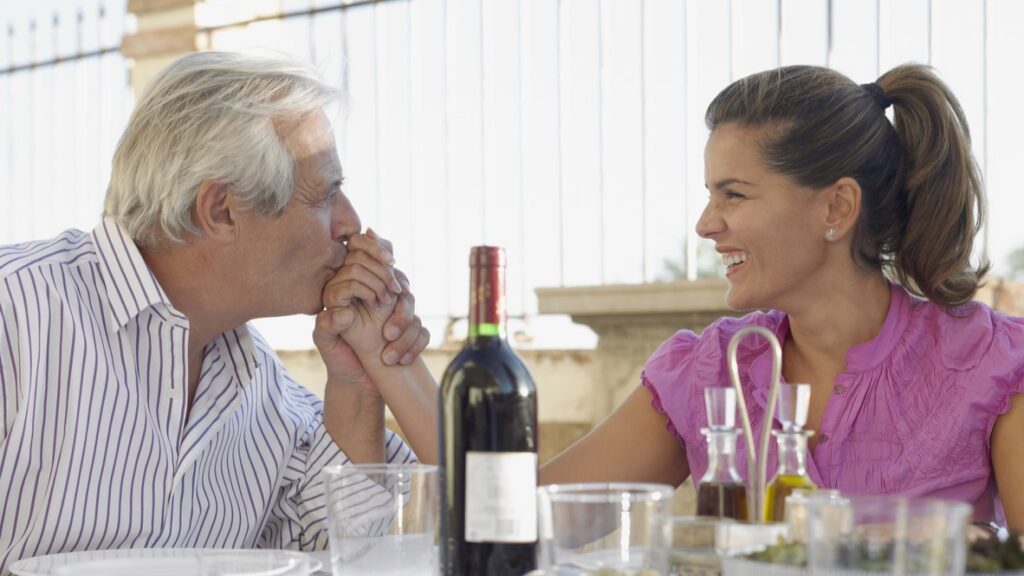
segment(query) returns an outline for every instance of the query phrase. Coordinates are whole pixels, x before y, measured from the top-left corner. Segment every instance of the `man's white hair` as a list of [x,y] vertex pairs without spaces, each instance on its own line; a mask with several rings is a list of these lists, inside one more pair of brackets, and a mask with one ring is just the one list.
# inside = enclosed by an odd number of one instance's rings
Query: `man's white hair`
[[200,235],[191,217],[199,185],[206,179],[231,184],[246,207],[264,214],[276,214],[283,210],[292,192],[294,161],[275,130],[273,120],[299,120],[338,99],[340,92],[324,83],[314,69],[298,61],[208,50],[184,56],[167,67],[149,84],[135,108],[113,156],[111,176],[104,205],[104,213],[115,218],[138,244],[153,245],[165,239],[180,242],[188,235]]

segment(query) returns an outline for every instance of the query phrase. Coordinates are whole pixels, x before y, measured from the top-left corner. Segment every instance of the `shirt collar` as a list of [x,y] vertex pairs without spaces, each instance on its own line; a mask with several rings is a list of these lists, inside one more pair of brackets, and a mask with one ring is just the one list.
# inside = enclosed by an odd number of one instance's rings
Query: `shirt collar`
[[105,217],[101,223],[92,231],[91,235],[100,264],[101,276],[107,291],[107,301],[111,324],[115,331],[121,329],[147,308],[160,304],[173,321],[187,323],[187,319],[171,305],[167,296],[146,264],[138,248],[125,230],[112,217]]
[[[879,333],[869,341],[851,347],[846,356],[846,373],[862,372],[877,367],[896,349],[901,337],[909,322],[913,300],[902,287],[890,283],[890,303],[886,318]],[[754,397],[763,408],[767,405],[767,397],[770,389],[772,356],[770,346],[762,339],[753,339],[758,343],[752,346],[752,352],[756,355],[749,368]],[[785,343],[789,328],[788,316],[778,311],[772,311],[769,315],[775,326],[767,326],[773,332],[781,345]],[[784,382],[784,377],[779,380]]]
[[246,387],[253,379],[254,371],[260,364],[257,359],[257,351],[253,336],[247,323],[219,335],[215,340],[215,344],[225,364],[231,367],[238,381],[242,387]]
[[846,358],[846,372],[851,373],[862,372],[878,366],[896,350],[911,317],[913,302],[912,297],[901,287],[895,284],[890,284],[890,302],[886,317],[882,327],[878,334],[870,340],[854,346],[849,349]]
[[[170,322],[183,327],[189,326],[187,317],[175,309],[144,260],[140,251],[128,234],[113,218],[106,217],[92,232],[92,237],[100,263],[101,274],[108,293],[107,301],[111,324],[116,331],[121,329],[149,307],[159,308],[161,316],[166,314]],[[226,362],[232,366],[240,382],[244,384],[252,380],[254,368],[260,365],[257,359],[256,346],[248,325],[244,324],[217,336],[216,344]]]

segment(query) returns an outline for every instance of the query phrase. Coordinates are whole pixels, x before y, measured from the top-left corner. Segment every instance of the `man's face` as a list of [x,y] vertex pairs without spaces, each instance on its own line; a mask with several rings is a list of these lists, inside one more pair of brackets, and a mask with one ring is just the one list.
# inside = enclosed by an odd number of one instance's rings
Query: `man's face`
[[341,190],[343,176],[331,125],[325,114],[320,111],[300,121],[276,124],[276,129],[295,161],[294,184],[291,198],[282,213],[274,217],[248,212],[241,215],[242,225],[240,235],[247,260],[255,266],[246,266],[249,277],[256,281],[245,283],[259,293],[250,295],[256,308],[256,316],[276,316],[300,313],[315,314],[322,309],[322,289],[344,262],[347,252],[345,244],[349,236],[361,231],[361,222],[351,203]]

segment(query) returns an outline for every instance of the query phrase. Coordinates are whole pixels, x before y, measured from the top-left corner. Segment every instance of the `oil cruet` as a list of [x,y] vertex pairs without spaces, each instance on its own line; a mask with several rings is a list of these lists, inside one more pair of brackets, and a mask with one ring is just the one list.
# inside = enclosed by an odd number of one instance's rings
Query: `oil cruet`
[[780,522],[784,520],[786,498],[796,490],[814,490],[816,487],[808,475],[806,468],[807,440],[814,432],[804,430],[810,399],[810,386],[806,384],[780,384],[778,400],[778,417],[783,429],[772,431],[777,443],[778,467],[775,475],[768,485],[765,494],[765,510],[766,520],[770,522]]
[[736,405],[736,392],[733,388],[721,387],[711,387],[704,390],[708,426],[700,431],[707,439],[709,464],[707,470],[699,482],[697,500],[697,514],[701,516],[724,517],[746,520],[748,516],[745,482],[736,468],[735,456],[739,430],[735,427]]

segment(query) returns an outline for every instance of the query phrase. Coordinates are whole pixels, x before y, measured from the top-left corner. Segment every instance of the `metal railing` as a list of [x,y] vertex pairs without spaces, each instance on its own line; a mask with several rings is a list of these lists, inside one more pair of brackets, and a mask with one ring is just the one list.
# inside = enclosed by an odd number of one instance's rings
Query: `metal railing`
[[5,188],[0,195],[0,244],[49,236],[66,227],[91,229],[99,218],[112,152],[132,106],[129,66],[119,51],[125,28],[124,2],[100,2],[89,9],[74,7],[11,21],[11,13],[0,12],[8,20],[3,23],[3,48],[0,52],[0,184]]
[[[717,273],[719,262],[693,231],[706,197],[703,183],[704,107],[729,81],[758,70],[796,62],[833,66],[860,83],[873,80],[883,71],[908,59],[932,63],[961,99],[974,132],[975,151],[986,176],[991,210],[981,249],[999,265],[1024,239],[1013,215],[1024,209],[1014,190],[1015,141],[1024,124],[1012,96],[1021,90],[1018,69],[1024,43],[1014,31],[1024,20],[1024,7],[1014,0],[774,0],[372,0],[341,2],[283,1],[280,13],[199,29],[200,46],[229,49],[268,46],[314,62],[329,80],[345,87],[349,96],[335,123],[349,194],[365,222],[395,241],[399,263],[416,283],[421,314],[441,322],[465,314],[468,247],[480,243],[500,244],[510,249],[509,292],[512,314],[529,317],[536,313],[535,286],[649,282]],[[0,202],[0,220],[10,228],[3,241],[34,238],[27,217],[76,198],[75,214],[98,214],[110,153],[130,106],[124,62],[114,50],[115,42],[46,55],[39,48],[30,60],[0,56],[0,108],[6,136],[0,144],[0,176],[11,191]],[[105,72],[85,71],[119,95],[84,107],[108,106],[101,120],[73,133],[73,145],[61,148],[67,118],[38,133],[42,116],[89,98],[48,101],[41,74],[58,75],[106,61]],[[74,177],[66,178],[52,169],[53,162],[75,162]],[[35,138],[29,152],[20,151],[19,138]],[[85,165],[98,168],[79,176]]]

